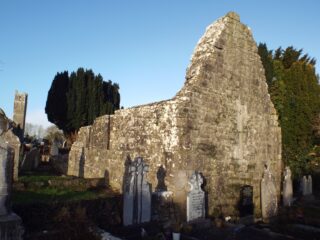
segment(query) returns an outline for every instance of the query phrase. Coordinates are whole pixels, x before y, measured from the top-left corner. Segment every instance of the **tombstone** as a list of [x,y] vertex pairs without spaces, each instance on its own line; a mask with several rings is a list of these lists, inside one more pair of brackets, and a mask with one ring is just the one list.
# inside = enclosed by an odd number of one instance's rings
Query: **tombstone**
[[52,143],[50,150],[50,154],[51,156],[55,156],[59,155],[58,143],[55,139]]
[[246,186],[241,187],[240,192],[240,200],[239,207],[240,217],[244,217],[248,216],[253,215],[254,206],[253,201],[253,187],[249,185],[244,185]]
[[157,191],[152,193],[152,220],[155,221],[159,222],[164,224],[176,218],[176,212],[174,207],[173,198],[173,192],[171,191]]
[[268,221],[273,217],[277,215],[278,207],[278,202],[275,181],[268,167],[266,165],[265,167],[263,177],[261,181],[261,203],[262,217],[264,221]]
[[305,196],[312,195],[312,179],[311,175],[308,175],[308,177],[304,176],[301,178],[300,183],[300,191],[304,197]]
[[304,175],[300,180],[300,192],[302,195],[303,196],[311,195],[312,193],[312,179],[310,175],[308,177]]
[[18,178],[20,155],[21,145],[19,137],[16,136],[13,129],[8,129],[4,136],[6,141],[9,145],[14,151],[14,161],[13,174],[13,178],[15,181],[19,179]]
[[153,221],[157,221],[163,223],[165,223],[175,218],[176,215],[175,212],[173,201],[173,193],[172,191],[168,191],[165,182],[166,173],[166,169],[161,165],[158,169],[157,174],[157,178],[158,182],[154,193],[152,193],[152,219]]
[[191,221],[205,218],[205,193],[201,188],[202,183],[203,185],[203,177],[196,171],[194,172],[193,172],[188,182],[190,186],[190,191],[187,195],[187,221]]
[[303,176],[300,181],[300,191],[303,196],[304,196],[308,195],[307,184],[307,180],[306,176]]
[[313,188],[312,184],[313,186],[312,179],[311,175],[308,175],[307,180],[307,191],[308,195],[312,195],[313,192],[312,189]]
[[284,175],[283,186],[283,205],[286,206],[291,206],[292,202],[293,195],[293,191],[292,178],[291,179],[292,174],[290,168],[287,166],[285,169]]
[[0,143],[0,214],[1,216],[6,215],[10,212],[10,206],[9,202],[10,196],[9,196],[11,184],[11,178],[9,174],[10,170],[11,170],[10,161],[10,152],[7,144],[3,141],[1,142]]
[[22,223],[21,218],[12,212],[10,206],[10,199],[12,184],[13,165],[14,155],[14,151],[8,145],[4,140],[2,135],[5,130],[0,125],[0,239],[13,240],[18,240],[22,239],[23,232],[24,232],[23,228],[21,224]]
[[137,157],[132,163],[127,166],[128,167],[127,172],[128,176],[125,176],[124,197],[123,223],[125,226],[147,222],[151,221],[151,185],[147,181],[147,173],[149,169],[148,165],[144,163],[143,159],[141,157]]
[[31,171],[37,168],[40,162],[40,151],[35,147],[33,147],[30,151],[25,154],[21,164],[20,169],[22,171]]
[[14,129],[10,128],[11,123],[10,122],[10,121],[6,116],[3,110],[0,107],[0,135],[2,135],[5,140],[14,151],[14,159],[13,178],[14,180],[18,180],[18,173],[20,154],[20,149],[21,145],[19,137],[15,136]]

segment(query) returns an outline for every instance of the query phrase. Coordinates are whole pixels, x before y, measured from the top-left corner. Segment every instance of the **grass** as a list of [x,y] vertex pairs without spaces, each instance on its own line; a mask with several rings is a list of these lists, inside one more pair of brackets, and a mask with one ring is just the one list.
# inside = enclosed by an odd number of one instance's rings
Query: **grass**
[[[13,189],[12,198],[13,204],[26,204],[35,203],[58,202],[71,201],[88,200],[109,197],[114,195],[110,189],[103,188],[91,189],[79,189],[79,186],[64,186],[63,181],[73,179],[74,177],[59,176],[53,175],[49,173],[43,173],[39,174],[35,173],[30,173],[27,175],[19,177],[19,182],[24,184],[25,188],[19,188]],[[55,187],[48,184],[48,180],[56,180],[61,181],[61,185]],[[81,181],[85,182],[85,179],[81,179]],[[38,186],[37,183],[41,183]]]
[[59,179],[63,178],[59,176],[41,175],[32,175],[28,176],[23,176],[19,177],[19,182],[27,183],[38,182],[46,182],[52,179]]
[[66,189],[56,189],[45,187],[40,189],[35,190],[21,191],[14,191],[12,196],[13,204],[17,204],[38,203],[54,202],[73,201],[96,199],[101,197],[105,194],[100,194],[90,190],[84,191],[74,191]]

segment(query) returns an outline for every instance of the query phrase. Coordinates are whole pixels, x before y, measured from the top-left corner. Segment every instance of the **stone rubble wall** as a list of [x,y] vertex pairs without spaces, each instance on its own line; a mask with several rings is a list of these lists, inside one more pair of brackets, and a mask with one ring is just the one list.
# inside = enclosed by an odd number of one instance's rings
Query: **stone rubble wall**
[[174,200],[185,209],[185,193],[188,188],[186,180],[194,170],[200,171],[204,177],[209,203],[209,215],[221,209],[225,215],[237,215],[237,205],[239,200],[241,185],[253,185],[255,216],[261,216],[260,199],[260,184],[265,163],[269,166],[275,177],[278,194],[280,196],[281,158],[281,130],[278,124],[278,117],[269,96],[263,68],[257,51],[257,47],[249,28],[241,23],[238,15],[231,12],[208,27],[196,47],[187,71],[185,84],[173,99],[166,101],[116,111],[112,116],[105,115],[96,119],[93,125],[81,128],[77,140],[73,145],[69,157],[68,174],[90,178],[108,176],[111,186],[121,190],[126,159],[141,156],[150,165],[149,180],[154,190],[157,184],[156,174],[161,164],[167,170],[166,183],[169,191],[174,191]]

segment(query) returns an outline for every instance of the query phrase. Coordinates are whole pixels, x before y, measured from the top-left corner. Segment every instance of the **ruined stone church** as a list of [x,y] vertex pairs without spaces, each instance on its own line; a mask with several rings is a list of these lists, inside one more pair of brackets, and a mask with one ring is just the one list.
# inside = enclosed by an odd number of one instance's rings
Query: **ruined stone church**
[[187,70],[185,83],[181,90],[170,100],[130,108],[116,111],[114,115],[98,117],[92,125],[81,128],[76,142],[72,146],[69,157],[68,174],[88,178],[103,177],[107,174],[111,186],[121,191],[126,159],[141,156],[149,165],[148,181],[151,182],[153,191],[157,185],[157,170],[162,167],[166,170],[165,184],[168,190],[173,192],[175,203],[180,204],[182,209],[186,200],[184,192],[188,189],[187,179],[194,170],[199,171],[205,179],[204,188],[208,195],[208,214],[213,214],[218,210],[225,215],[238,215],[238,206],[240,199],[240,190],[242,186],[251,186],[253,190],[254,215],[261,216],[260,184],[265,164],[274,175],[277,188],[277,194],[280,195],[281,161],[281,130],[278,123],[278,116],[269,96],[263,67],[250,29],[240,22],[239,16],[232,12],[219,19],[208,27],[196,46],[189,66]]

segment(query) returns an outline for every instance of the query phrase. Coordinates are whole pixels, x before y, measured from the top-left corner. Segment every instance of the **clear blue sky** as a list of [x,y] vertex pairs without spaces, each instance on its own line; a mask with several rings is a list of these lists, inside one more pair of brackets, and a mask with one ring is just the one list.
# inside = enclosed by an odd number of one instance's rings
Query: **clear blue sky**
[[94,0],[53,0],[49,1],[39,0],[20,1],[16,0],[1,0],[0,7],[0,106],[4,110],[11,119],[15,89],[29,93],[27,121],[33,123],[47,125],[44,109],[48,91],[54,76],[59,71],[74,71],[79,67],[90,68],[96,73],[100,73],[106,79],[120,84],[121,105],[127,107],[171,98],[183,86],[185,74],[193,49],[209,24],[230,11],[235,11],[240,14],[241,21],[250,27],[257,42],[266,42],[269,48],[274,49],[280,46],[285,47],[292,45],[297,48],[303,48],[305,52],[318,60],[317,68],[319,73],[320,53],[320,17],[320,0],[267,0],[263,1],[251,0],[174,0]]

